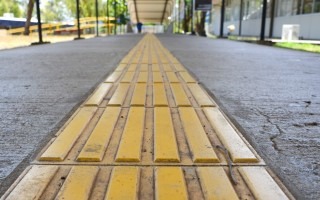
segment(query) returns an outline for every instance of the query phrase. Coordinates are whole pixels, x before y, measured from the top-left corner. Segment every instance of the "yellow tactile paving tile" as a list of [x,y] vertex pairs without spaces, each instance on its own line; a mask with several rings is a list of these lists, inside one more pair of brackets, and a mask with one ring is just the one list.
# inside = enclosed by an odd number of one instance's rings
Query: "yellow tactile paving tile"
[[140,72],[147,72],[149,69],[149,65],[147,64],[141,64],[140,68]]
[[116,161],[119,162],[138,162],[140,161],[141,153],[142,142],[144,129],[145,113],[145,108],[141,107],[131,107],[128,116],[124,129],[118,151],[116,157]]
[[187,140],[193,156],[193,161],[196,163],[206,163],[219,162],[219,160],[210,142],[196,113],[193,108],[179,108],[180,115],[184,130],[186,134]]
[[239,169],[240,173],[246,182],[248,186],[252,192],[255,198],[260,200],[279,199],[289,199],[287,196],[281,189],[270,175],[264,168],[258,167],[244,167]]
[[88,106],[98,106],[102,101],[105,96],[108,92],[112,86],[112,84],[110,83],[102,83],[96,90],[90,98],[86,101],[85,105]]
[[147,83],[148,82],[148,78],[149,74],[147,71],[141,71],[139,74],[137,82],[140,83]]
[[127,66],[127,64],[126,63],[122,63],[118,65],[118,66],[115,70],[115,71],[122,72]]
[[[222,199],[226,199],[230,200],[245,199],[249,200],[260,199],[275,199],[279,200],[294,199],[288,192],[281,191],[282,184],[275,181],[266,171],[264,167],[234,167],[232,170],[234,175],[237,180],[237,184],[232,183],[227,168],[218,166],[214,167],[159,167],[147,166],[143,167],[129,166],[59,166],[45,165],[43,166],[33,166],[24,173],[4,195],[2,199],[26,200],[55,199],[63,199],[67,200],[80,199],[90,199],[100,200],[123,199],[155,200],[164,199],[201,200]],[[252,168],[259,173],[263,176],[257,176],[248,168]]]
[[238,199],[238,198],[237,194],[222,167],[210,167],[212,168],[207,167],[203,167],[201,168],[197,168],[197,173],[199,177],[203,192],[206,199],[234,199],[234,200]]
[[155,72],[151,73],[153,74],[153,83],[163,83],[164,81],[163,82],[163,77],[161,72]]
[[169,82],[172,83],[179,83],[180,82],[178,78],[177,77],[175,72],[166,72],[167,77]]
[[186,83],[195,83],[196,82],[192,76],[187,72],[179,72],[180,75]]
[[128,71],[134,72],[135,71],[136,71],[138,65],[134,63],[132,65],[131,63],[128,69]]
[[[98,171],[98,167],[78,166],[73,168],[72,168],[64,184],[60,190],[56,198],[58,200],[68,199],[87,200],[90,196],[91,188],[95,180],[96,175]],[[78,181],[80,177],[81,177],[81,181]]]
[[[173,71],[172,67],[168,64],[162,64],[163,68],[164,71],[167,72],[172,72]],[[163,63],[163,60],[162,61]]]
[[198,84],[188,84],[188,86],[196,100],[200,107],[212,107],[217,105],[213,102],[213,101],[206,93]]
[[117,88],[112,97],[108,103],[108,105],[117,106],[121,106],[123,103],[127,94],[128,90],[130,86],[129,84],[123,83],[121,84],[119,84]]
[[146,100],[147,85],[145,84],[141,84],[139,83],[135,85],[135,87],[133,95],[130,106],[145,106]]
[[108,77],[104,82],[107,83],[113,83],[117,81],[120,77],[122,74],[122,72],[120,71],[115,71],[109,76]]
[[79,111],[70,122],[62,131],[59,135],[46,151],[41,155],[40,160],[55,161],[63,161],[65,157],[68,153],[82,132],[86,127],[90,121],[90,120],[93,116],[97,108],[93,107],[84,107],[79,110]]
[[121,108],[119,107],[110,107],[106,108],[100,119],[89,138],[84,146],[77,159],[79,161],[95,161],[100,162],[102,159],[110,139],[121,110]]
[[121,83],[131,83],[135,74],[135,72],[126,72],[121,81]]
[[161,200],[166,200],[171,199],[180,200],[184,200],[188,199],[188,195],[187,188],[184,178],[183,173],[181,168],[177,167],[173,168],[167,167],[156,168],[155,177],[156,181],[155,182],[156,194],[156,198],[154,199]]
[[179,162],[180,160],[177,143],[176,141],[175,132],[172,121],[170,110],[168,107],[156,107],[154,110],[154,117],[155,121],[154,130],[154,158],[155,162]]
[[105,199],[105,200],[109,200],[130,199],[138,199],[138,193],[139,193],[138,189],[139,183],[140,169],[137,167],[115,167],[112,172],[110,183]]
[[159,64],[152,64],[152,71],[155,72],[160,72],[160,68]]
[[191,106],[191,104],[188,97],[185,92],[181,84],[180,84],[172,83],[174,84],[170,84],[174,97],[176,105],[179,107],[182,106]]
[[33,166],[27,173],[15,188],[9,194],[5,199],[7,200],[32,199],[40,199],[41,196],[44,191],[58,170],[58,166]]
[[163,84],[159,83],[160,84],[154,84],[153,87],[153,105],[156,106],[168,106],[168,102],[166,94],[166,92],[165,88]]
[[258,161],[256,157],[248,147],[242,139],[235,130],[229,123],[219,110],[218,108],[204,108],[204,111],[207,117],[214,129],[220,139],[224,145],[228,150],[230,153],[233,162],[256,162]]

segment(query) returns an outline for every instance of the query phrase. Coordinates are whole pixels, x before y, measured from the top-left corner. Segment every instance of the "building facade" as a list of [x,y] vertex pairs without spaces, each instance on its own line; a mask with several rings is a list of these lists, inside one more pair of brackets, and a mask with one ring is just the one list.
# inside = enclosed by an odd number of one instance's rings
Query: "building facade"
[[[283,25],[299,25],[300,29],[299,34],[300,39],[320,40],[320,0],[267,0],[266,20],[265,27],[265,38],[281,38]],[[223,27],[223,35],[255,36],[259,37],[261,33],[262,16],[263,4],[263,0],[225,0],[224,20]],[[214,34],[219,35],[220,31],[221,17],[221,11],[222,1],[215,1],[213,7],[211,21],[209,27],[209,31]],[[235,27],[233,31],[228,30],[229,26]]]

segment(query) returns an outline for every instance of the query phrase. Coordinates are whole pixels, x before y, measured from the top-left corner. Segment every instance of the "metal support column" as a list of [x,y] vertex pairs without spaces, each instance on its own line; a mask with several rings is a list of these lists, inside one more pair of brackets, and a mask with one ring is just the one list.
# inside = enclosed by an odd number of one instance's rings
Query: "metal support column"
[[39,44],[43,43],[42,32],[41,16],[40,9],[40,0],[36,0],[37,17],[38,21],[38,32],[39,40]]
[[194,21],[194,0],[191,0],[191,34],[195,35],[193,34],[195,34],[194,29],[194,23],[193,25]]
[[261,30],[260,37],[260,41],[264,41],[265,39],[265,30],[266,18],[267,4],[267,0],[263,0],[262,16],[261,23]]
[[81,37],[80,22],[80,9],[79,0],[76,0],[76,7],[77,11],[76,9],[77,13],[77,31],[78,37],[74,39],[77,39],[75,40],[80,39],[84,39],[82,38]]
[[99,16],[98,11],[99,13],[98,4],[98,0],[95,0],[95,4],[96,14],[96,37],[99,37],[99,22],[98,18]]
[[242,32],[242,22],[243,18],[242,20],[243,16],[243,0],[240,0],[240,9],[239,24],[239,36],[241,36]]
[[224,23],[225,8],[225,0],[222,0],[221,10],[220,25],[220,37],[223,37]]

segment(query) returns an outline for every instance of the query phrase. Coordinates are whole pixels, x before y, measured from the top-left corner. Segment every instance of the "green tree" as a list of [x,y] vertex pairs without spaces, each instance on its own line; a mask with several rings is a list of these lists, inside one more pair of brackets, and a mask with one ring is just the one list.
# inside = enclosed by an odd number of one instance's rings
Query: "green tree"
[[20,17],[22,16],[22,12],[19,6],[20,2],[16,0],[0,0],[0,16],[3,16],[4,13],[13,13],[15,17]]
[[60,22],[64,20],[68,17],[68,13],[69,13],[63,0],[50,0],[48,1],[47,1],[45,6],[41,13],[43,21],[48,22],[56,21]]

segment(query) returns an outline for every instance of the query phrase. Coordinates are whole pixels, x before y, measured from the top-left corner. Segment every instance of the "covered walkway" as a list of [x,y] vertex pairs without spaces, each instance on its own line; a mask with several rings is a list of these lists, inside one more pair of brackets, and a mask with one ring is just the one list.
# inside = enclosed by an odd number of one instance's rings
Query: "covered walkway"
[[[230,199],[292,199],[290,192],[296,197],[311,199],[319,197],[319,173],[319,143],[316,132],[320,129],[316,118],[319,114],[319,68],[315,67],[320,60],[320,55],[304,53],[224,40],[213,40],[191,36],[153,35],[140,36],[129,35],[103,38],[3,51],[6,57],[11,55],[12,60],[1,61],[11,75],[3,73],[1,104],[9,112],[1,112],[1,119],[8,119],[4,125],[12,134],[1,131],[1,159],[13,164],[1,166],[2,187],[6,190],[26,166],[27,168],[3,197],[8,199],[45,198],[72,199],[126,199],[131,198],[154,199],[211,199],[215,197]],[[17,55],[26,56],[26,60],[21,59],[19,67],[15,61]],[[300,144],[307,144],[304,149],[300,149]],[[290,193],[284,186],[281,181],[289,188]]]

